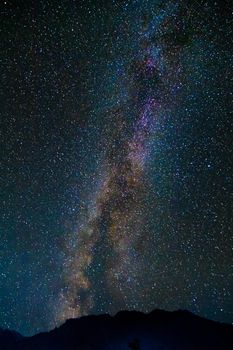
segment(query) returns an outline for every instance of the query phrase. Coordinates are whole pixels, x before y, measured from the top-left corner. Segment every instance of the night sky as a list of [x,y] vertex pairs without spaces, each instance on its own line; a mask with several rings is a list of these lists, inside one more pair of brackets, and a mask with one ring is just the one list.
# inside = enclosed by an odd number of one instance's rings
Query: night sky
[[90,314],[109,313],[113,314],[122,309],[135,309],[147,312],[157,308],[172,310],[183,308],[211,319],[233,323],[233,296],[232,143],[230,76],[232,68],[231,53],[230,1],[91,0],[57,0],[19,1],[7,0],[0,3],[1,136],[0,265],[0,327],[14,329],[26,335],[58,326],[68,318]]

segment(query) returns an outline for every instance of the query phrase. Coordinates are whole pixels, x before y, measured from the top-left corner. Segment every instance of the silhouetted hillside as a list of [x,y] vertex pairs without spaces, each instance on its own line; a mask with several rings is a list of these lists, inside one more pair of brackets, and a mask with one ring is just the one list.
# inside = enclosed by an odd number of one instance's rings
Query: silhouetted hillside
[[87,316],[77,319],[72,319],[68,320],[61,326],[49,332],[41,333],[31,337],[23,337],[15,332],[0,330],[0,350],[6,350],[101,350],[127,350],[131,349],[138,350],[168,350],[172,349],[180,350],[209,349],[213,350],[217,349],[222,350],[233,350],[233,326],[204,319],[186,311],[169,312],[156,310],[148,314],[132,311],[122,311],[113,317],[108,315]]

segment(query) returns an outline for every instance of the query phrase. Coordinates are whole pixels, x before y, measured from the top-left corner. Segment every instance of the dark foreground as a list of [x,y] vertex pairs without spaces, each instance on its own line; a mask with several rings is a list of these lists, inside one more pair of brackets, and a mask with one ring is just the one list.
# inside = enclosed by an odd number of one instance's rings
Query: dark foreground
[[156,310],[148,314],[131,311],[123,311],[112,317],[108,315],[89,316],[78,319],[72,319],[67,321],[60,327],[46,333],[41,333],[31,337],[24,337],[17,333],[0,329],[0,350],[6,350],[80,350],[127,350],[131,349],[138,350],[167,350],[174,349],[181,350],[206,349],[233,350],[233,326],[219,323],[198,317],[189,312],[185,311],[169,312]]

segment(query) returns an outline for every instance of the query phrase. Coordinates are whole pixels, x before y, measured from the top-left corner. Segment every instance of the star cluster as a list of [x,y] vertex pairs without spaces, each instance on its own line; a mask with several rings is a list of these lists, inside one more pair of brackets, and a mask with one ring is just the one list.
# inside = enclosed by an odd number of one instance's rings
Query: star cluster
[[231,210],[232,200],[232,130],[229,112],[231,96],[229,84],[232,65],[229,47],[231,34],[230,21],[230,7],[228,2],[135,0],[127,1],[74,1],[68,0],[31,3],[6,1],[1,6],[1,33],[2,37],[1,66],[2,137],[1,156],[1,185],[2,191],[0,261],[0,326],[17,329],[27,335],[54,327],[68,318],[95,313],[115,313],[121,309],[133,309],[149,311],[155,308],[174,309],[185,308],[203,316],[225,322],[233,322],[233,243]]

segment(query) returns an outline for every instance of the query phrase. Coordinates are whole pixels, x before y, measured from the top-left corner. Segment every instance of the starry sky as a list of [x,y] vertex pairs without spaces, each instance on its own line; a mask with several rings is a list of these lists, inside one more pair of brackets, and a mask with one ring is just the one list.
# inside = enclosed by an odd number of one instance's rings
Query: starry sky
[[186,309],[208,318],[233,323],[233,300],[232,135],[230,82],[232,66],[230,48],[232,35],[230,1],[142,0],[73,0],[19,1],[7,0],[0,3],[0,77],[1,124],[0,167],[1,195],[0,210],[0,327],[14,329],[28,335],[58,326],[68,318],[90,314],[109,313],[113,314],[122,309],[135,309],[147,312],[157,308],[169,310]]

